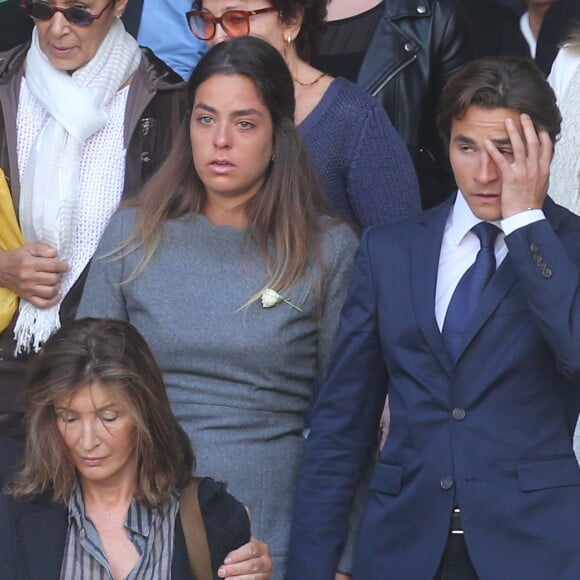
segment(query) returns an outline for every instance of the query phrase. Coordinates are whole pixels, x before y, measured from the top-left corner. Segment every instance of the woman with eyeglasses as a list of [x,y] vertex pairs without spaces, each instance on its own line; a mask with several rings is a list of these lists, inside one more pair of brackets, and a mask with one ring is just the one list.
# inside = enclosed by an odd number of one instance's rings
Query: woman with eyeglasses
[[360,231],[371,225],[398,221],[420,211],[419,189],[410,156],[381,106],[355,84],[340,78],[333,78],[309,65],[307,60],[315,54],[324,25],[327,0],[195,0],[194,9],[186,14],[192,33],[212,46],[222,41],[246,35],[258,36],[272,44],[284,57],[292,76],[296,102],[295,119],[323,190],[334,209]]
[[[0,249],[0,285],[13,291],[20,299],[19,311],[0,335],[0,435],[23,437],[22,383],[27,360],[64,321],[75,317],[90,260],[107,223],[121,200],[135,193],[166,156],[186,110],[184,83],[147,49],[140,49],[133,38],[126,33],[120,19],[128,0],[88,0],[82,3],[22,0],[22,7],[34,21],[32,42],[0,55],[0,165],[9,179],[13,202],[25,243],[15,250]],[[256,540],[230,557],[243,572],[259,566],[267,547]]]
[[193,443],[197,458],[197,472],[228,483],[228,489],[251,510],[253,533],[269,543],[274,564],[272,579],[282,580],[285,567],[295,484],[304,445],[304,414],[310,403],[313,385],[325,375],[358,241],[350,226],[331,216],[294,123],[295,105],[292,80],[282,57],[270,44],[250,36],[215,45],[199,62],[188,83],[190,114],[167,159],[133,205],[113,216],[93,260],[78,315],[125,319],[134,324],[150,344],[163,373],[173,411]]

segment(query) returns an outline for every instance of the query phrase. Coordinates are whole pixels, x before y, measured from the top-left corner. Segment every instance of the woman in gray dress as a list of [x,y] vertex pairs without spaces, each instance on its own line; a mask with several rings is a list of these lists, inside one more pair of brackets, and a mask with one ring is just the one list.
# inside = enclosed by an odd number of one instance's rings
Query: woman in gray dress
[[250,507],[254,534],[269,543],[274,563],[273,579],[283,578],[295,482],[303,446],[303,415],[309,403],[312,386],[326,370],[357,242],[350,228],[329,215],[294,124],[294,94],[292,80],[281,55],[263,40],[248,37],[217,45],[202,58],[188,83],[191,116],[165,163],[145,188],[137,206],[122,210],[112,219],[93,262],[78,316],[103,316],[129,320],[146,337],[163,372],[173,410],[192,441],[197,455],[197,473],[227,482],[232,493]]

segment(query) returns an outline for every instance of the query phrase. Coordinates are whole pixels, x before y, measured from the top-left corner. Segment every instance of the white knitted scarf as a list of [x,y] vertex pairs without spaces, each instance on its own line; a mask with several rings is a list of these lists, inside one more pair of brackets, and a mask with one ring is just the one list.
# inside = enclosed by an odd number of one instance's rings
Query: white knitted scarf
[[[26,80],[31,93],[43,104],[49,115],[30,153],[23,175],[19,208],[20,224],[26,243],[40,242],[48,244],[58,252],[58,258],[67,261],[71,259],[74,234],[77,221],[80,158],[83,145],[88,138],[104,126],[107,120],[104,108],[121,87],[126,84],[139,66],[141,53],[137,43],[125,30],[117,17],[93,58],[71,75],[54,67],[40,48],[37,30],[33,31],[32,44],[26,58]],[[60,304],[41,310],[22,298],[15,330],[16,352],[38,351],[40,347],[60,325],[59,315]]]

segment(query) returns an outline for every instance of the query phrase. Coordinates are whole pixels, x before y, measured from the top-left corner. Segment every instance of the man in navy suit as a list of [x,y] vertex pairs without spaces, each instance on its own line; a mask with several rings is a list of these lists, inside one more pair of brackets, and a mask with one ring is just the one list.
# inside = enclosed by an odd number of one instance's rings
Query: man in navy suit
[[[446,86],[441,100],[439,126],[449,145],[450,158],[459,191],[455,198],[404,223],[371,229],[363,236],[340,326],[334,359],[314,409],[310,435],[298,484],[287,580],[332,580],[346,534],[350,500],[370,454],[376,447],[377,427],[387,391],[391,414],[390,430],[373,475],[356,550],[353,574],[354,580],[467,580],[476,579],[577,580],[580,576],[580,470],[572,452],[572,435],[580,401],[580,219],[546,197],[550,158],[561,120],[552,91],[533,62],[517,59],[498,59],[472,62]],[[478,293],[463,292],[466,281],[482,271],[482,265],[490,270]],[[494,230],[495,241],[480,242],[480,230]]]

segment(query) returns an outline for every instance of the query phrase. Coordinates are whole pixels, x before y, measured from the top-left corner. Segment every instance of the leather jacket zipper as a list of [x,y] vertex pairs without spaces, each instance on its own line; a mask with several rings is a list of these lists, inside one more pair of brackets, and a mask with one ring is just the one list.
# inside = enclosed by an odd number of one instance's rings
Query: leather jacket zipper
[[405,61],[398,67],[390,73],[385,76],[385,77],[380,79],[378,86],[374,89],[369,91],[372,97],[376,97],[389,82],[406,67],[412,63],[417,60],[417,55],[415,52],[409,59]]

